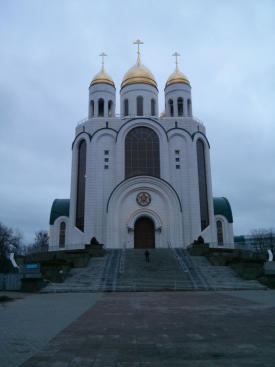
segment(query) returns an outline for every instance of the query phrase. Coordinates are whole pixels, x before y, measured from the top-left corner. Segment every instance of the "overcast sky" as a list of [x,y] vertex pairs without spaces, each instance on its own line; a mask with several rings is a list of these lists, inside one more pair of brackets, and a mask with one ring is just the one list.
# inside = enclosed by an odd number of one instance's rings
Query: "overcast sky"
[[174,69],[173,51],[181,53],[180,68],[188,77],[192,86],[193,114],[204,122],[211,147],[211,160],[213,191],[214,196],[224,196],[229,199],[233,212],[235,234],[248,234],[251,229],[275,227],[275,0],[212,1],[158,0],[121,1],[19,0],[0,0],[0,173],[0,221],[23,232],[26,243],[32,242],[35,231],[48,228],[50,210],[53,198],[69,198],[70,186],[71,149],[76,123],[87,116],[89,83],[100,68],[100,53],[104,50],[108,55],[105,62],[106,69],[116,83],[118,97],[120,84],[124,74],[136,61],[136,47],[132,43],[139,37],[144,43],[141,52],[143,62],[153,73],[158,83],[160,111],[164,108],[164,84]]

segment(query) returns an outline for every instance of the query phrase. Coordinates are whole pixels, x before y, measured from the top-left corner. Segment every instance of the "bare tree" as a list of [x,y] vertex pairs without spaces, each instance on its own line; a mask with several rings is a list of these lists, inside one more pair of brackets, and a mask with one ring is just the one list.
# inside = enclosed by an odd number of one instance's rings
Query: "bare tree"
[[249,237],[251,245],[255,247],[255,249],[259,251],[263,251],[267,249],[271,249],[273,252],[275,249],[275,233],[274,229],[270,228],[271,229],[260,228],[262,229],[254,229],[250,231],[251,235]]
[[35,239],[33,244],[28,247],[28,253],[47,252],[48,250],[48,244],[49,240],[47,231],[43,230],[42,230],[35,232]]
[[22,236],[18,231],[14,231],[13,229],[6,226],[0,222],[0,254],[1,258],[3,256],[7,257],[9,253],[13,252],[16,253],[19,251],[21,244]]

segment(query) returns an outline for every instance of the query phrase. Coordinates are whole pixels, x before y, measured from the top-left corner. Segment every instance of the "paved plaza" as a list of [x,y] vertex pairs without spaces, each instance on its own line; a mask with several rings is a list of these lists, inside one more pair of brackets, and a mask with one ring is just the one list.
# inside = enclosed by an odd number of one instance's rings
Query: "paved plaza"
[[251,291],[193,292],[117,292],[100,294],[91,293],[23,295],[23,298],[1,306],[0,318],[1,332],[1,349],[0,363],[1,367],[13,367],[21,365],[23,367],[93,367],[176,367],[180,366],[205,367],[235,367],[244,366],[275,367],[275,291],[267,290]]

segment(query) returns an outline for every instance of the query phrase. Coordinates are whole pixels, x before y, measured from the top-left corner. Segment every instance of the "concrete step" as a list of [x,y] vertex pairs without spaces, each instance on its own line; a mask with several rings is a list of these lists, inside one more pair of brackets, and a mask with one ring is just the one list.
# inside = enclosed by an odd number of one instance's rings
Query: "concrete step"
[[214,266],[204,257],[190,256],[188,252],[180,247],[176,249],[150,249],[150,262],[145,262],[144,249],[108,250],[107,255],[101,258],[91,258],[86,268],[80,269],[72,269],[69,275],[62,284],[52,283],[43,289],[42,292],[89,292],[112,291],[154,291],[169,290],[173,291],[180,290],[217,290],[246,289],[265,289],[265,287],[256,281],[249,281],[241,279],[231,268],[224,266]]

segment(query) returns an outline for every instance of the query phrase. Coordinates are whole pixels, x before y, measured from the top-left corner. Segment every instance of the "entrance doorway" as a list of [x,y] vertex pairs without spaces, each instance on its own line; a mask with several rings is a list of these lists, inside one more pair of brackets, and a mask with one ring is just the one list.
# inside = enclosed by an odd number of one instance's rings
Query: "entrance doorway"
[[153,221],[150,218],[146,217],[141,217],[135,222],[134,233],[134,248],[155,248],[155,230]]

